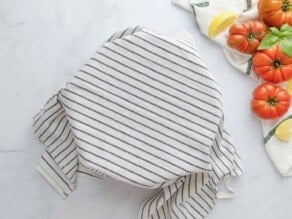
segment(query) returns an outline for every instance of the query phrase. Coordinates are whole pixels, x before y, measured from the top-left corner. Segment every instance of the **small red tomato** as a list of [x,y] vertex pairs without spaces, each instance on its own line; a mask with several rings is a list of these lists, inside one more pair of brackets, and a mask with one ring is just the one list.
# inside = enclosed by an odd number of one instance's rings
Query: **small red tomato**
[[268,82],[277,83],[289,80],[292,78],[292,57],[290,57],[284,54],[278,46],[276,46],[266,50],[260,51],[255,54],[253,58],[253,67],[257,75]]
[[290,0],[259,0],[258,5],[259,17],[269,26],[275,27],[279,27],[286,23],[287,23],[292,26],[292,1]]
[[227,41],[228,45],[233,48],[243,53],[252,54],[256,52],[260,42],[267,32],[267,27],[263,22],[255,20],[256,21],[249,21],[242,23],[236,23],[231,26],[229,30],[229,35]]
[[290,106],[291,97],[290,97],[288,92],[284,89],[278,86],[268,83],[264,83],[256,88],[253,93],[253,98],[251,103],[251,107],[254,113],[258,116],[263,119],[275,119],[279,117],[280,117],[287,112]]

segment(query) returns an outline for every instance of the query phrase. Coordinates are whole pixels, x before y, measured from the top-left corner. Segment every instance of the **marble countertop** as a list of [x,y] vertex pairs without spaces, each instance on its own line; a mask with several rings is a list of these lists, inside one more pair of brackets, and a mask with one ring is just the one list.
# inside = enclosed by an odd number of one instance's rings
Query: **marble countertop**
[[170,33],[184,28],[190,31],[196,40],[203,59],[221,86],[223,97],[226,122],[242,157],[245,174],[231,183],[237,194],[235,199],[219,201],[207,219],[256,219],[260,218],[271,219],[290,219],[292,215],[291,209],[292,199],[292,178],[283,179],[276,171],[266,153],[263,146],[260,125],[249,109],[251,92],[256,85],[254,81],[238,72],[227,63],[219,46],[203,37],[196,26],[193,16],[171,4],[169,0],[98,0],[52,0],[48,1],[28,0],[0,0],[0,131],[0,219],[97,219],[135,219],[142,202],[153,192],[114,182],[98,181],[82,177],[78,179],[77,189],[66,201],[62,200],[46,181],[36,172],[35,165],[45,148],[32,134],[32,116],[38,111],[45,101],[69,80],[76,71],[114,31],[139,24],[163,33]]

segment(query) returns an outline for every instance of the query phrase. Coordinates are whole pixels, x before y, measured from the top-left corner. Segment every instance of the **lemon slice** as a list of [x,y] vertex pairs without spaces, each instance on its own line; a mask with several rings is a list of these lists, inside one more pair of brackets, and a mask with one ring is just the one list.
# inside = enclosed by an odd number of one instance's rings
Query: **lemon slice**
[[292,97],[292,79],[288,81],[286,85],[286,89],[291,97]]
[[284,121],[277,127],[275,134],[278,139],[285,142],[288,142],[291,137],[292,137],[292,119],[288,119]]
[[213,38],[223,31],[229,26],[233,23],[234,23],[238,16],[237,14],[231,11],[224,11],[214,17],[211,22],[208,29],[208,36],[212,38]]

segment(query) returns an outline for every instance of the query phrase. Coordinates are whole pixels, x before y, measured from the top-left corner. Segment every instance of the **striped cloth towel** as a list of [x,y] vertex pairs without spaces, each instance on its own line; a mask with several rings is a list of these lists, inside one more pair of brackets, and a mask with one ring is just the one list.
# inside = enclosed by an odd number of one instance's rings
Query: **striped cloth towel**
[[[210,23],[214,16],[224,11],[233,11],[239,15],[237,21],[242,22],[250,20],[254,20],[258,18],[258,13],[257,6],[258,0],[184,0],[172,0],[173,3],[182,7],[186,10],[194,13],[196,20],[201,31],[204,35],[208,36],[208,28]],[[282,122],[292,118],[292,108],[291,106],[287,113],[280,118],[275,120],[261,120],[264,146],[267,152],[280,174],[284,177],[292,176],[292,139],[288,142],[280,141],[275,135],[275,130]],[[227,37],[229,33],[229,28],[225,28],[227,29],[212,39],[221,45],[229,63],[241,72],[249,76],[261,84],[263,80],[258,78],[252,67],[252,55],[240,53],[231,48],[227,44]],[[277,84],[285,89],[288,83]]]
[[87,174],[94,177],[120,181],[148,189],[157,189],[154,195],[142,206],[139,217],[143,219],[154,218],[203,218],[209,213],[218,198],[225,197],[231,193],[218,192],[218,184],[232,176],[239,176],[242,172],[241,161],[229,134],[225,129],[222,109],[221,94],[218,85],[201,60],[192,38],[188,32],[182,31],[167,37],[145,28],[137,27],[115,33],[108,41],[101,46],[90,60],[81,68],[70,82],[47,102],[42,110],[34,118],[34,133],[47,147],[36,168],[63,198],[67,197],[75,188],[77,173]]

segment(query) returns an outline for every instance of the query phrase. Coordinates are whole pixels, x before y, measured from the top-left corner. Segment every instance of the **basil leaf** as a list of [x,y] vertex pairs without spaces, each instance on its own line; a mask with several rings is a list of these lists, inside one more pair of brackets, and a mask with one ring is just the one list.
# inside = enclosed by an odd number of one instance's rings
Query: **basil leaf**
[[279,37],[284,38],[291,37],[292,35],[292,31],[285,30],[285,31],[282,32],[282,30],[278,35]]
[[281,32],[275,27],[270,27],[269,29],[273,34],[277,35]]
[[284,53],[290,57],[292,57],[292,39],[283,39],[285,40],[281,40],[281,42],[279,44],[280,48]]
[[279,36],[275,35],[271,33],[268,33],[262,40],[258,48],[258,50],[262,50],[267,49],[271,47],[272,47],[277,44],[279,40]]
[[281,32],[284,31],[288,30],[290,26],[286,23],[287,24],[283,24],[280,29]]
[[[290,26],[287,24],[286,23],[286,28],[285,26],[283,31],[292,31],[292,26]],[[284,23],[284,25],[285,25],[285,24]],[[281,31],[282,31],[282,30],[281,29]]]

